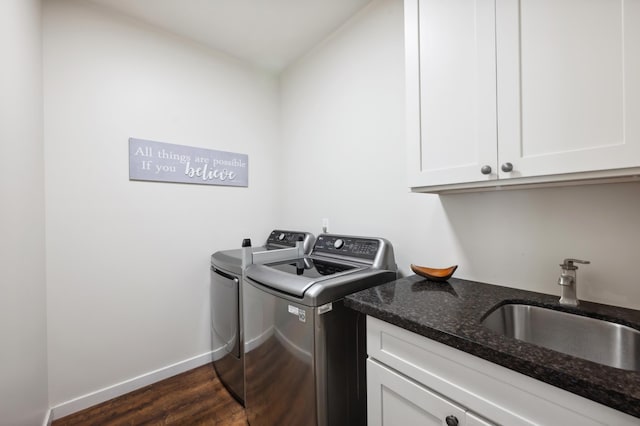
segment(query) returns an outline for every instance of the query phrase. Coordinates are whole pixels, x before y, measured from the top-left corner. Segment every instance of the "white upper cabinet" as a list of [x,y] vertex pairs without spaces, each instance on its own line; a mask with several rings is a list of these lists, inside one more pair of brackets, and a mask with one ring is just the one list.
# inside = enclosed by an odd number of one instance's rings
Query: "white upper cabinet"
[[408,114],[410,137],[413,143],[410,150],[410,157],[412,161],[413,181],[433,185],[439,185],[463,182],[486,181],[497,177],[492,173],[485,175],[479,173],[483,165],[495,165],[497,156],[495,30],[495,9],[493,0],[424,0],[419,2],[412,0],[406,2],[406,14],[407,36],[407,93],[412,107]]
[[518,184],[533,184],[627,177],[640,173],[640,1],[611,0],[405,0],[407,109],[410,179],[410,186],[419,191],[438,191]]

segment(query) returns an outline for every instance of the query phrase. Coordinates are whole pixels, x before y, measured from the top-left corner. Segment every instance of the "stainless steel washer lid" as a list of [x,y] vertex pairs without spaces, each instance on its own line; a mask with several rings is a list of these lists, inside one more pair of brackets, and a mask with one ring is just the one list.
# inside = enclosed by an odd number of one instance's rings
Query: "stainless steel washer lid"
[[[239,275],[242,275],[242,249],[234,249],[232,250],[225,250],[216,252],[211,255],[211,265],[222,270]],[[261,246],[259,247],[254,247],[251,249],[255,252],[263,251],[268,248]]]
[[[252,248],[253,253],[263,251],[291,247],[295,247],[295,243],[299,238],[303,238],[303,246],[305,253],[309,253],[313,247],[315,240],[313,234],[307,232],[280,230],[273,230],[268,237],[266,244]],[[242,248],[218,251],[211,255],[211,265],[228,272],[234,273],[238,275],[242,273]]]
[[351,264],[327,262],[311,258],[304,258],[291,261],[279,262],[266,265],[250,265],[246,271],[247,277],[261,284],[274,290],[286,293],[298,297],[303,297],[306,291],[311,287],[321,282],[352,274],[369,267],[366,265],[357,265]]
[[366,265],[323,277],[314,278],[295,275],[275,269],[267,265],[254,265],[249,266],[245,272],[245,282],[253,286],[288,300],[308,306],[314,307],[337,301],[347,295],[395,279],[397,275],[395,271],[382,270],[373,268]]
[[245,270],[245,278],[248,283],[274,294],[279,293],[283,297],[309,306],[313,306],[334,301],[350,293],[396,278],[396,266],[391,244],[386,239],[332,234],[321,234],[317,239],[310,257],[286,260],[260,265],[250,265]]

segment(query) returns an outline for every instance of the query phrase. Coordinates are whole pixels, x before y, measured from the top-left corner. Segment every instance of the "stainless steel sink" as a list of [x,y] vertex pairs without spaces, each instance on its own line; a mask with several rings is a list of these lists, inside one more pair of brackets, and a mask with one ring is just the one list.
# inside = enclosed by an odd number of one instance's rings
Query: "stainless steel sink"
[[536,306],[521,304],[506,304],[497,308],[484,318],[482,324],[490,330],[503,335],[577,357],[621,369],[640,371],[640,332],[633,328],[611,322]]

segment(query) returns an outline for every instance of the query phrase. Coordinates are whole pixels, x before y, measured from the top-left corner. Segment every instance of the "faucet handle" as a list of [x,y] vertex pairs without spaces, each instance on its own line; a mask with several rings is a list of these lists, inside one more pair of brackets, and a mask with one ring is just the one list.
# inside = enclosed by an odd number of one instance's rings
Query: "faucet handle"
[[583,260],[571,258],[566,258],[560,266],[562,269],[573,270],[579,269],[574,264],[574,263],[585,264],[589,264],[592,262]]

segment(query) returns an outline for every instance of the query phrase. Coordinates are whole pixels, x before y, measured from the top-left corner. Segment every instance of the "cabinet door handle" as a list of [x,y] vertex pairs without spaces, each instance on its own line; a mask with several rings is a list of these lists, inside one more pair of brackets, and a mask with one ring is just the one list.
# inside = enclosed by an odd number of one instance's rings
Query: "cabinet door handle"
[[512,171],[513,169],[513,164],[509,162],[507,162],[501,165],[501,169],[502,171],[507,173]]
[[481,167],[481,172],[483,175],[487,175],[491,174],[492,169],[491,166],[487,165],[485,165]]
[[458,426],[459,422],[457,418],[453,415],[450,415],[446,417],[445,420],[447,426]]

